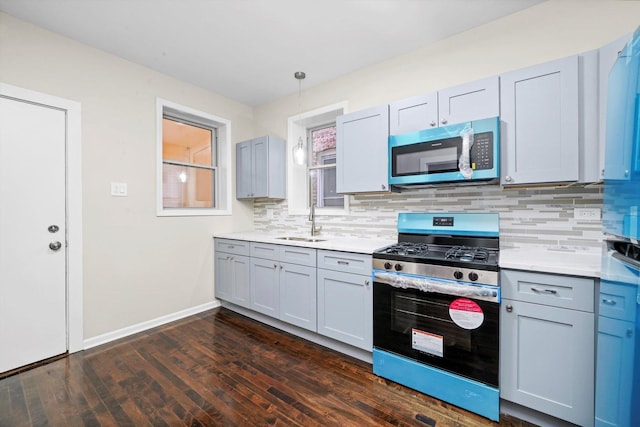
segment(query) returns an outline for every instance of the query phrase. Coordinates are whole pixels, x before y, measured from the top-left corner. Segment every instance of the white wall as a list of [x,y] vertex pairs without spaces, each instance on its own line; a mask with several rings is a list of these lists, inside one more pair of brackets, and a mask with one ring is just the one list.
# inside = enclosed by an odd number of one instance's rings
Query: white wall
[[[250,229],[253,223],[252,204],[232,202],[233,216],[157,218],[155,214],[156,198],[156,96],[230,120],[233,143],[254,136],[252,110],[246,106],[55,34],[0,13],[0,81],[17,86],[77,101],[82,104],[82,137],[84,244],[84,334],[87,339],[213,301],[213,233]],[[110,197],[111,181],[128,183],[129,197]]]

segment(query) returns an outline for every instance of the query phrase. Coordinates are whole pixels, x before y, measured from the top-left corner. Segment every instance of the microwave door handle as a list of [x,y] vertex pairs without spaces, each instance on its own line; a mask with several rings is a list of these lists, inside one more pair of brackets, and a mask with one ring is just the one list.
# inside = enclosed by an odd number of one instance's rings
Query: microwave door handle
[[462,174],[465,179],[470,179],[473,174],[473,170],[471,167],[470,158],[470,154],[471,148],[473,144],[473,129],[469,128],[465,128],[465,130],[461,133],[462,141],[462,147],[461,154],[458,164],[460,173]]

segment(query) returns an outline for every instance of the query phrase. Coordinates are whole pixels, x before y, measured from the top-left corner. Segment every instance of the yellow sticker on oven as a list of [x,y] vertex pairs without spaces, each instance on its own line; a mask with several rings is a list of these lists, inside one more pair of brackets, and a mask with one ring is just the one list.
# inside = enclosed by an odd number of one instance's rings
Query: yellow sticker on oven
[[455,324],[462,328],[471,330],[480,327],[484,320],[484,314],[480,306],[475,302],[469,299],[464,298],[460,298],[451,302],[449,306],[449,315]]

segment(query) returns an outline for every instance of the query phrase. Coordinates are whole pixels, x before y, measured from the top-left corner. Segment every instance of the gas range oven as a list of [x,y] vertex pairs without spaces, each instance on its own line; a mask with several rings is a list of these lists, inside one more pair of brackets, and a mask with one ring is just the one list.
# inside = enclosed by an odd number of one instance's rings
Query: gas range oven
[[497,421],[499,417],[499,308],[501,297],[499,282],[499,215],[494,213],[400,213],[398,219],[398,243],[373,252],[374,345],[373,356],[373,371],[378,375]]

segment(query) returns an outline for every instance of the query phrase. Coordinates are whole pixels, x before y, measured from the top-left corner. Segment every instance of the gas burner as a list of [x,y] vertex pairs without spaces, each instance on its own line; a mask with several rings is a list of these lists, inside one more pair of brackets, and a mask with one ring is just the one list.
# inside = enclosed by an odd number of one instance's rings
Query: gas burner
[[392,254],[410,256],[416,256],[420,255],[423,256],[427,254],[429,250],[429,246],[425,244],[406,242],[401,242],[387,248],[384,252],[388,254]]
[[467,262],[474,262],[481,263],[485,262],[489,259],[489,255],[488,251],[482,248],[478,248],[461,246],[456,246],[448,250],[445,254],[445,259],[453,259],[462,261]]

